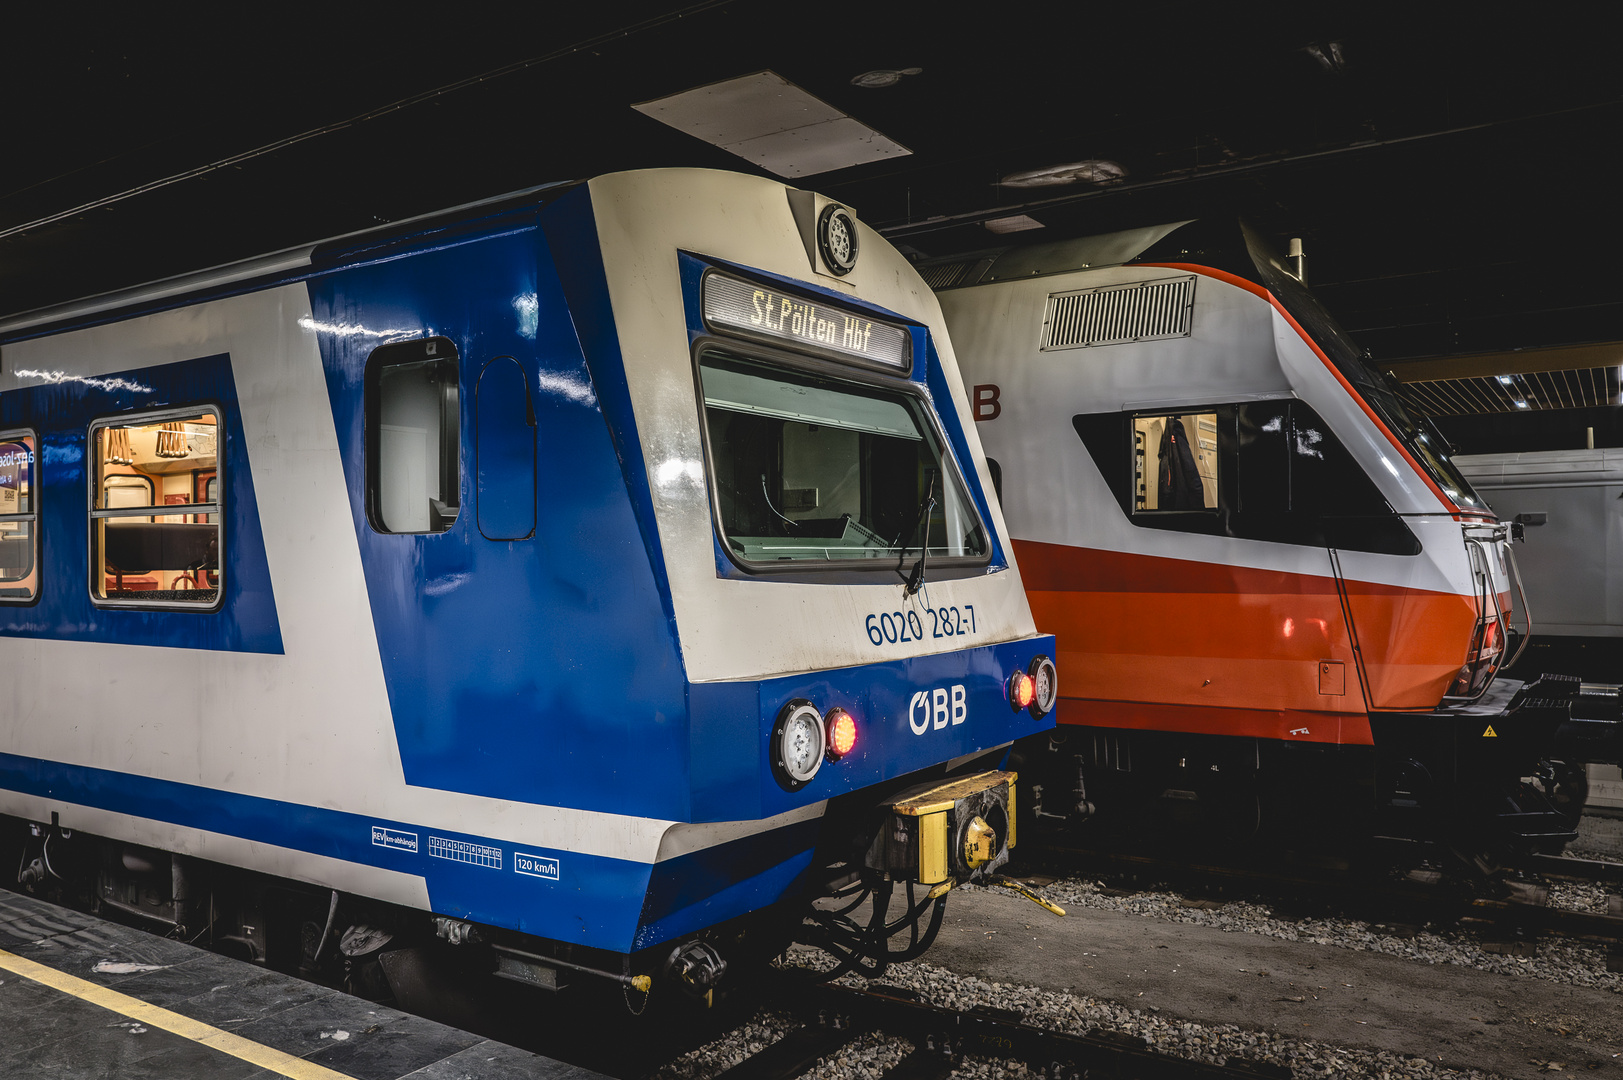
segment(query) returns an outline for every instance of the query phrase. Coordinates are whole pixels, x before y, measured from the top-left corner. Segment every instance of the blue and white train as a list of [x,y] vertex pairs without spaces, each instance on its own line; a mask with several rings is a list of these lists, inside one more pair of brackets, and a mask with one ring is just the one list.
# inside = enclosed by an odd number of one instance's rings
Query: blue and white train
[[[938,913],[947,888],[995,871],[1013,843],[1014,776],[997,769],[1010,742],[1052,725],[1054,639],[1036,633],[935,298],[903,257],[837,203],[755,177],[657,169],[556,186],[0,322],[0,812],[22,887],[81,892],[258,958],[332,956],[347,925],[387,929],[350,937],[356,949],[414,928],[490,946],[499,972],[548,987],[590,971],[645,989],[664,973],[702,995],[735,958],[778,947],[815,898],[872,889],[878,914],[867,924],[823,914],[807,925],[852,964],[884,963],[887,937]],[[885,903],[902,883],[915,903],[887,925]]]

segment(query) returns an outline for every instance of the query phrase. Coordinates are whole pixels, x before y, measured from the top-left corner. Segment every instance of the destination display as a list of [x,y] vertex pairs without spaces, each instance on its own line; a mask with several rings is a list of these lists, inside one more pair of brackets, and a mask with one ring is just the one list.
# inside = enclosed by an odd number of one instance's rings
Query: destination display
[[703,290],[703,314],[710,327],[732,329],[794,343],[810,345],[905,372],[910,368],[911,337],[904,328],[845,310],[716,273],[705,275]]

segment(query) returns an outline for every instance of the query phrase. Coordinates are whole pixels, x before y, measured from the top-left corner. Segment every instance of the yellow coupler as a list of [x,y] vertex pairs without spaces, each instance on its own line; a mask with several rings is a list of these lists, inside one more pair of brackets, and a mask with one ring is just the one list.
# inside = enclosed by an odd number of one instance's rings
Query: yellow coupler
[[997,876],[994,872],[1006,862],[1016,842],[1016,772],[993,771],[923,785],[901,792],[887,803],[888,816],[869,851],[866,865],[888,872],[894,880],[919,882],[930,887],[929,896],[937,898],[958,884],[973,882],[1008,887],[1057,915],[1065,915],[1064,910],[1023,885]]
[[943,892],[954,884],[980,879],[1008,860],[1009,849],[1015,845],[1015,772],[993,771],[932,783],[905,790],[887,802],[888,817],[869,852],[868,865],[885,871],[898,880],[912,880],[932,887],[932,893]]

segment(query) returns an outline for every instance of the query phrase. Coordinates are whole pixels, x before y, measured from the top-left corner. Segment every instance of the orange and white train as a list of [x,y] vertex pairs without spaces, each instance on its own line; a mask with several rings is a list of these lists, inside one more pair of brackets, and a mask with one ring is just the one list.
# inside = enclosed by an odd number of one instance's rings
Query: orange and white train
[[1568,723],[1576,679],[1548,676],[1530,684],[1495,678],[1505,664],[1516,578],[1508,528],[1472,490],[1430,423],[1415,416],[1305,287],[1300,270],[1242,225],[1187,222],[999,252],[922,268],[941,300],[1038,624],[1055,633],[1066,677],[1051,745],[1061,753],[1022,765],[1043,780],[1035,808],[1045,815],[1213,823],[1229,834],[1345,823],[1357,835],[1443,840],[1481,852],[1504,842],[1547,848],[1571,837],[1571,808],[1551,804],[1546,759]]

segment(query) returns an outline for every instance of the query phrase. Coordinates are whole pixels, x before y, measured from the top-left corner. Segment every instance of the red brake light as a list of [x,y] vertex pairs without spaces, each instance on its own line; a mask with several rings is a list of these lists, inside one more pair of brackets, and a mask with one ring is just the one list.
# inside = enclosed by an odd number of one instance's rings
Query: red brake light
[[829,755],[834,758],[842,757],[852,750],[857,740],[857,729],[855,719],[842,708],[833,708],[825,719],[825,725],[828,732],[828,745]]
[[1028,708],[1035,697],[1036,688],[1034,679],[1026,672],[1017,672],[1009,679],[1009,699],[1012,708],[1017,711]]

